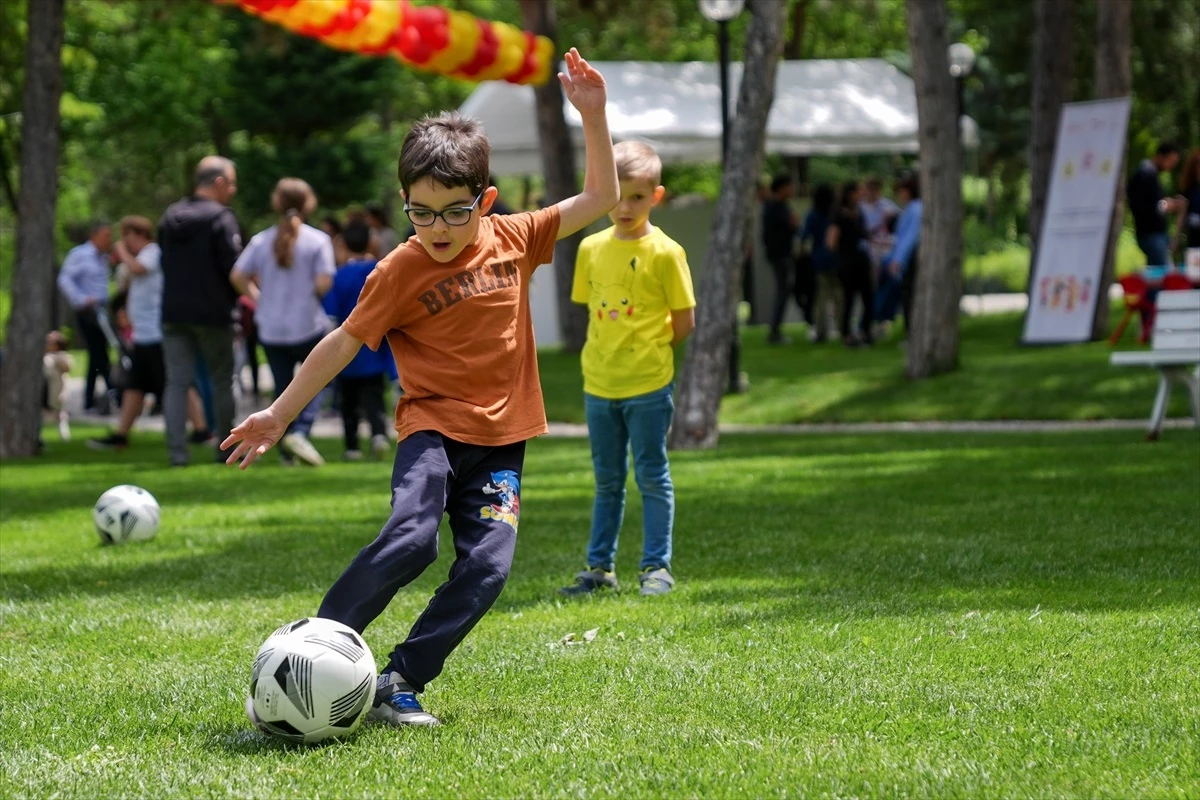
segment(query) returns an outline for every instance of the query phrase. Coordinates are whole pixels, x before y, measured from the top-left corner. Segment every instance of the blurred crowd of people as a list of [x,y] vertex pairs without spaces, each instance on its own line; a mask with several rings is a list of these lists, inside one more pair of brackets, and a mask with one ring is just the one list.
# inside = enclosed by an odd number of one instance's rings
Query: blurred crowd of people
[[[190,444],[213,443],[218,461],[227,457],[220,447],[233,425],[235,393],[259,397],[259,351],[265,355],[277,396],[287,389],[295,369],[331,328],[348,316],[375,262],[402,243],[382,207],[368,206],[340,218],[329,214],[315,227],[307,223],[318,204],[311,186],[297,178],[284,178],[276,185],[271,201],[279,221],[243,242],[244,232],[229,204],[237,191],[237,170],[230,160],[211,155],[196,167],[193,192],[167,208],[157,225],[142,216],[125,216],[115,227],[101,220],[90,225],[86,241],[69,251],[58,277],[58,287],[73,310],[75,334],[88,351],[83,403],[85,413],[118,414],[110,434],[87,443],[96,450],[122,449],[128,445],[135,420],[143,413],[163,414],[170,465],[187,465]],[[378,458],[390,449],[385,394],[397,378],[390,351],[364,349],[330,388],[297,418],[280,444],[283,460],[319,465],[323,459],[307,438],[321,405],[331,398],[343,417],[347,460],[363,458],[358,432],[362,419],[370,425],[369,451]],[[65,378],[72,366],[64,333],[53,330],[47,337],[44,371],[47,407],[64,439],[70,436],[65,399]]]
[[836,189],[825,182],[814,187],[811,206],[802,222],[792,205],[796,187],[790,174],[778,174],[763,191],[761,241],[776,282],[767,342],[778,346],[791,342],[781,329],[790,299],[795,301],[813,343],[822,343],[837,335],[847,347],[868,346],[885,333],[900,312],[907,326],[911,312],[913,287],[917,271],[922,209],[917,175],[905,172],[892,185],[895,200],[885,197],[882,179],[849,180]]

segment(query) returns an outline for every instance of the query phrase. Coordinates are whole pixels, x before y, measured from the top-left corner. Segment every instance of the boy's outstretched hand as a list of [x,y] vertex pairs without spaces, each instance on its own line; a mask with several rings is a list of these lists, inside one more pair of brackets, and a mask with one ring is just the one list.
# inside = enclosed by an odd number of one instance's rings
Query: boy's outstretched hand
[[251,415],[232,430],[230,436],[220,445],[223,451],[237,445],[236,449],[225,462],[231,466],[240,460],[240,468],[244,470],[258,457],[266,453],[286,432],[287,422],[278,417],[271,406],[264,410]]
[[591,66],[579,54],[576,48],[572,48],[564,57],[567,73],[558,72],[558,77],[563,87],[564,93],[573,106],[583,115],[604,112],[606,104],[606,84],[600,72]]

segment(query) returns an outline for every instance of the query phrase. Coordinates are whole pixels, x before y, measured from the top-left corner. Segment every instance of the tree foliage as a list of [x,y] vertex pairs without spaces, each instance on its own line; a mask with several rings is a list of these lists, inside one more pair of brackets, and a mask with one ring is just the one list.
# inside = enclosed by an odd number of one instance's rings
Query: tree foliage
[[[192,164],[207,151],[228,154],[243,165],[237,211],[250,227],[269,215],[266,196],[277,177],[295,173],[313,182],[325,207],[337,208],[356,201],[382,200],[395,190],[395,158],[408,122],[426,113],[459,105],[473,85],[410,70],[393,59],[370,59],[334,51],[210,0],[66,0],[62,139],[58,207],[64,221],[137,212],[153,217],[186,190]],[[966,110],[979,121],[983,144],[970,165],[997,187],[985,208],[976,208],[1005,239],[1022,240],[1026,231],[1026,181],[1032,63],[1033,0],[948,0],[950,37],[968,42],[979,53],[976,68],[966,85]],[[1137,0],[1131,24],[1134,105],[1130,128],[1130,162],[1136,162],[1160,140],[1200,141],[1200,3],[1169,0]],[[576,45],[593,60],[716,60],[715,28],[699,13],[695,0],[555,0],[561,46]],[[903,0],[806,0],[801,58],[885,57],[906,68],[909,64]],[[5,182],[17,193],[27,0],[1,0],[0,15],[0,285],[6,285],[12,262],[12,208]],[[1077,0],[1072,97],[1090,97],[1097,0]],[[520,5],[510,0],[442,0],[480,16],[521,25]],[[696,189],[715,194],[719,185],[715,166],[668,169],[673,191]],[[749,13],[731,22],[732,57],[742,59]]]

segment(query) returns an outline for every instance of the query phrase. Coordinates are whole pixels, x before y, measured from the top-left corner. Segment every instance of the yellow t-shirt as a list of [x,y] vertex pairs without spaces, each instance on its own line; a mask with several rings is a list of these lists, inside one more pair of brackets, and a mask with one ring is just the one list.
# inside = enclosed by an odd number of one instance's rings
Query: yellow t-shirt
[[685,250],[657,228],[638,240],[616,239],[613,227],[586,238],[579,247],[571,297],[575,303],[587,304],[589,313],[588,335],[582,354],[584,391],[605,399],[622,399],[656,391],[671,382],[674,372],[670,310],[690,309],[696,304]]

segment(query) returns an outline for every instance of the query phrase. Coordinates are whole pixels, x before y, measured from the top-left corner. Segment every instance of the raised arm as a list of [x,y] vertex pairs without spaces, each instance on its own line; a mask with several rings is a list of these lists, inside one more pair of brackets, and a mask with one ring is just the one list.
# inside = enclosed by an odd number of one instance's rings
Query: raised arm
[[606,86],[602,75],[592,67],[572,48],[564,57],[567,73],[559,73],[558,77],[563,87],[564,94],[581,115],[586,149],[585,179],[582,193],[557,203],[560,220],[557,238],[562,239],[575,233],[611,211],[619,200],[619,187],[606,114]]

